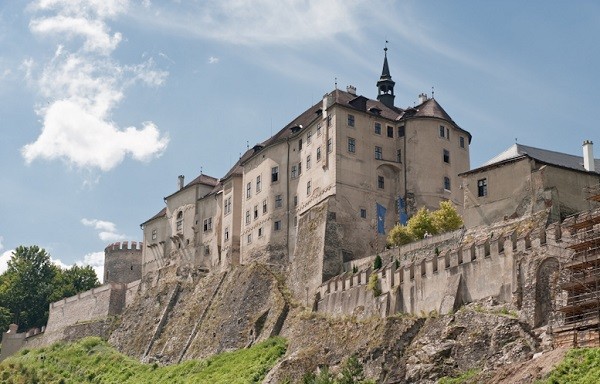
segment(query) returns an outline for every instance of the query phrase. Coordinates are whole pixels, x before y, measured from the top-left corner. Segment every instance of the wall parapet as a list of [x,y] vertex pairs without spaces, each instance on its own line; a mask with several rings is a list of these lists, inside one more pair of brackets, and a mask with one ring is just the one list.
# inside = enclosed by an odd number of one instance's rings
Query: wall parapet
[[140,251],[141,253],[143,246],[143,242],[131,241],[125,241],[121,242],[115,242],[109,245],[105,248],[105,252],[109,252],[130,251]]

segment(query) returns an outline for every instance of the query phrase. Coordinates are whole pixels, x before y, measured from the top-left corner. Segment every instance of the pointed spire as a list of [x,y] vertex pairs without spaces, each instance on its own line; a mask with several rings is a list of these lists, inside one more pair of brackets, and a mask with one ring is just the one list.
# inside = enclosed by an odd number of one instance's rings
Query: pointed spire
[[395,83],[392,79],[389,68],[387,57],[387,45],[388,41],[386,39],[386,45],[384,49],[384,60],[382,72],[381,76],[377,84],[378,90],[378,94],[377,99],[390,108],[394,108],[394,87]]

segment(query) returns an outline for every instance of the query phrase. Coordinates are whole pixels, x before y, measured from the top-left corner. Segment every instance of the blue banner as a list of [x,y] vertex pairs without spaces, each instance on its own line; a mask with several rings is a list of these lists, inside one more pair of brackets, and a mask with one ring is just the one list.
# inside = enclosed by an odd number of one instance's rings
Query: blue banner
[[377,232],[380,234],[385,234],[385,227],[384,229],[385,222],[386,208],[378,203],[376,204],[377,218]]
[[399,222],[402,225],[406,225],[408,220],[408,216],[406,212],[405,204],[404,199],[400,197],[397,201],[398,204]]

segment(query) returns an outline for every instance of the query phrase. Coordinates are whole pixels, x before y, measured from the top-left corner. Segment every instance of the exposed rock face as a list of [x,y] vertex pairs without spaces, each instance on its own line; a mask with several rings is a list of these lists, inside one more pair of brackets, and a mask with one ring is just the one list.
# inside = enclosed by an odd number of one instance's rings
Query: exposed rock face
[[124,313],[120,326],[111,336],[110,342],[123,352],[143,360],[169,364],[184,360],[206,357],[219,352],[241,348],[277,334],[286,338],[289,344],[286,356],[267,376],[264,383],[299,382],[305,373],[315,371],[326,364],[335,372],[349,355],[355,355],[363,365],[366,376],[381,383],[408,383],[412,382],[433,383],[445,376],[454,376],[472,368],[490,370],[509,363],[526,361],[537,351],[539,343],[526,325],[505,308],[488,303],[471,304],[454,314],[442,316],[431,315],[425,318],[396,316],[358,321],[351,317],[334,319],[325,315],[313,313],[290,300],[281,276],[260,264],[236,267],[227,273],[212,273],[199,279],[190,277],[187,270],[165,269],[143,281],[134,302]]

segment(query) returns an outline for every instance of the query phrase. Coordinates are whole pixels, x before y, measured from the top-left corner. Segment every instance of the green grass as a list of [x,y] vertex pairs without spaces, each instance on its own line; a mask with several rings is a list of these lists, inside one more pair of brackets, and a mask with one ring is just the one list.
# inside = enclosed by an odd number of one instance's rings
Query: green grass
[[536,382],[542,384],[556,384],[560,383],[579,384],[597,383],[600,382],[600,348],[583,348],[579,349],[573,349],[568,352],[562,362],[553,369],[547,379]]
[[104,384],[139,383],[166,383],[170,384],[183,383],[260,383],[266,374],[286,351],[286,341],[279,337],[273,338],[249,348],[220,354],[205,360],[188,361],[177,365],[160,367],[155,364],[143,364],[118,352],[101,339],[93,337],[69,344],[58,343],[46,348],[34,350],[24,350],[0,364],[0,383],[20,384],[51,383],[100,383]]
[[478,369],[471,369],[461,374],[460,376],[451,378],[449,377],[444,377],[440,379],[438,383],[441,384],[459,384],[463,383],[472,378],[480,372],[480,370]]

